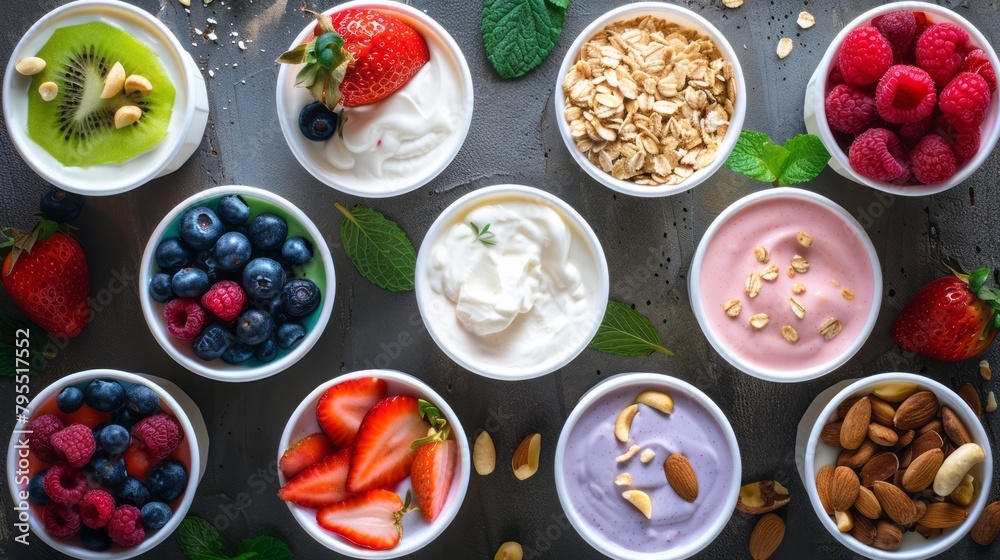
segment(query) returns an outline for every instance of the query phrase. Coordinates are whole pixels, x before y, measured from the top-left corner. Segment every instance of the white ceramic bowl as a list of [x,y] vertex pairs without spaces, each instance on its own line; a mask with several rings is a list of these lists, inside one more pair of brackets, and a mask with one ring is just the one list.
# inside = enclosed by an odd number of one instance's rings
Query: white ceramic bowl
[[959,166],[954,176],[944,183],[929,185],[915,184],[906,186],[874,180],[857,173],[851,168],[847,152],[839,146],[828,124],[825,111],[825,100],[830,88],[827,88],[827,78],[836,61],[840,46],[848,33],[859,26],[868,25],[874,17],[898,10],[920,11],[926,13],[930,23],[952,22],[960,26],[969,33],[971,44],[985,51],[994,69],[1000,69],[1000,61],[987,38],[967,20],[957,13],[947,8],[923,2],[906,1],[885,4],[865,12],[846,25],[832,42],[807,85],[804,108],[804,118],[807,132],[819,136],[832,157],[828,164],[837,173],[857,183],[891,194],[905,196],[921,196],[939,193],[958,185],[979,169],[991,154],[1000,136],[1000,105],[994,96],[981,126],[982,136],[979,150],[973,159]]
[[[517,185],[494,185],[474,191],[461,197],[444,210],[433,223],[424,238],[417,257],[415,287],[418,309],[430,335],[444,353],[461,366],[477,374],[500,380],[524,380],[548,374],[568,364],[586,348],[598,330],[607,306],[610,283],[607,262],[599,240],[584,218],[568,204],[556,196],[532,187]],[[597,275],[596,286],[590,290],[595,294],[590,318],[578,326],[581,335],[578,341],[552,341],[552,347],[544,360],[527,364],[504,364],[500,359],[491,359],[455,343],[453,333],[465,333],[455,314],[456,304],[440,293],[435,292],[427,276],[430,269],[435,242],[459,216],[474,207],[489,204],[491,200],[501,202],[513,196],[540,204],[555,210],[564,220],[577,239],[582,239]],[[516,348],[508,354],[514,357]]]
[[[332,257],[323,235],[304,212],[282,197],[265,190],[247,186],[230,185],[217,187],[195,194],[174,207],[161,221],[150,237],[141,260],[139,284],[140,300],[144,317],[156,341],[176,362],[193,372],[214,380],[230,382],[245,382],[266,378],[286,369],[305,356],[320,338],[330,318],[335,298],[336,279]],[[150,280],[159,270],[155,258],[155,249],[162,238],[177,235],[177,224],[182,213],[187,209],[231,194],[242,195],[250,204],[252,217],[264,211],[275,213],[285,219],[289,227],[288,236],[302,235],[312,243],[314,255],[312,261],[306,265],[307,277],[316,283],[322,294],[319,308],[302,321],[307,330],[306,336],[293,349],[281,350],[275,360],[262,364],[253,359],[248,364],[236,365],[225,363],[220,359],[205,361],[195,356],[191,341],[184,341],[169,335],[163,315],[164,305],[152,300],[149,291]]]
[[[616,8],[599,17],[584,29],[570,47],[558,72],[554,92],[556,119],[561,136],[571,156],[592,178],[607,187],[619,192],[638,197],[662,197],[684,192],[704,182],[721,167],[734,147],[741,131],[746,113],[746,86],[740,63],[736,53],[726,38],[712,23],[691,10],[671,3],[644,1],[630,4]],[[653,186],[639,185],[631,181],[616,179],[593,163],[578,149],[569,129],[569,125],[563,117],[566,105],[562,86],[563,80],[572,65],[576,63],[583,44],[613,22],[632,19],[641,16],[655,16],[700,31],[714,41],[725,60],[732,64],[737,93],[728,130],[717,151],[715,161],[710,165],[697,171],[680,184]]]
[[[184,518],[195,497],[196,490],[206,469],[209,446],[208,431],[200,409],[188,395],[170,381],[149,375],[128,373],[109,369],[96,369],[76,373],[65,376],[38,392],[27,408],[36,412],[43,404],[54,400],[63,388],[101,378],[108,378],[148,387],[159,396],[163,408],[174,416],[181,427],[184,438],[181,444],[188,447],[190,456],[189,479],[178,506],[165,526],[153,533],[147,533],[147,538],[136,547],[124,548],[114,545],[106,551],[98,552],[85,549],[78,538],[64,540],[53,538],[46,532],[35,505],[28,506],[34,510],[28,520],[32,534],[60,553],[84,560],[125,560],[150,551],[172,534]],[[19,454],[18,439],[31,436],[17,432],[26,428],[27,423],[17,422],[9,444],[7,455],[7,481],[14,504],[20,507],[19,492],[27,489],[27,480],[19,480],[18,470],[27,465]]]
[[[738,442],[730,423],[721,409],[703,392],[686,382],[668,375],[653,373],[622,373],[610,377],[594,386],[581,397],[563,426],[555,452],[554,473],[557,492],[562,507],[572,525],[585,541],[601,553],[610,557],[625,560],[677,560],[693,556],[710,544],[720,534],[727,524],[736,505],[741,484],[742,468]],[[724,437],[733,468],[728,475],[725,501],[721,506],[717,517],[706,522],[697,536],[684,547],[649,552],[638,552],[629,550],[610,540],[600,531],[594,528],[573,505],[564,472],[568,439],[583,415],[605,395],[628,387],[634,387],[637,391],[657,388],[671,395],[684,394],[690,397],[706,410],[719,427]]]
[[[461,104],[464,110],[459,127],[430,153],[418,169],[395,180],[384,178],[360,178],[352,171],[343,171],[333,166],[325,155],[325,142],[317,142],[306,139],[298,127],[298,117],[302,108],[313,100],[306,89],[294,87],[295,79],[301,66],[281,64],[278,74],[276,91],[278,120],[288,146],[303,167],[319,181],[342,192],[360,197],[381,198],[396,196],[418,189],[438,176],[454,159],[463,144],[471,125],[473,112],[473,81],[467,62],[460,48],[449,32],[427,14],[404,3],[388,0],[356,0],[340,4],[325,11],[326,15],[350,8],[372,8],[392,15],[416,29],[425,39],[431,49],[432,60],[436,59],[434,50],[447,59],[442,62],[450,65],[459,78],[464,89]],[[302,44],[312,36],[315,22],[311,21],[294,40],[289,48]]]
[[[278,460],[293,443],[311,434],[322,431],[316,416],[316,407],[320,397],[331,387],[349,380],[368,377],[375,377],[387,381],[389,396],[401,395],[424,399],[437,406],[450,425],[453,437],[458,444],[459,458],[451,484],[451,488],[439,517],[429,525],[418,512],[408,514],[403,519],[403,536],[400,542],[393,550],[379,551],[361,548],[320,527],[316,520],[316,509],[302,507],[290,502],[285,502],[292,515],[302,528],[317,542],[338,553],[354,558],[376,560],[396,558],[415,553],[437,538],[450,524],[458,514],[467,492],[471,470],[469,444],[462,424],[453,410],[443,398],[427,385],[415,377],[398,371],[375,369],[358,371],[339,376],[322,384],[310,393],[293,412],[282,434],[277,451]],[[403,498],[412,488],[408,477],[393,490]],[[283,486],[287,481],[283,474],[279,473],[279,484]]]
[[[810,433],[804,456],[806,476],[804,482],[813,509],[823,525],[835,539],[852,551],[869,558],[884,560],[921,560],[942,554],[965,536],[976,522],[988,501],[993,473],[992,452],[987,434],[982,425],[965,402],[954,392],[938,382],[920,375],[905,373],[882,373],[858,380],[837,393],[828,403],[820,414]],[[839,450],[821,443],[820,436],[823,426],[830,420],[836,418],[836,407],[848,397],[869,395],[875,386],[889,381],[900,381],[917,383],[921,390],[929,390],[935,394],[942,406],[947,406],[956,412],[970,432],[973,442],[981,446],[985,452],[986,459],[969,471],[975,479],[975,491],[972,503],[966,508],[969,513],[968,519],[957,527],[945,530],[941,536],[927,540],[916,532],[904,533],[901,548],[893,553],[865,545],[848,534],[840,533],[832,517],[827,515],[818,497],[815,479],[816,475],[822,467],[836,464]]]
[[[832,201],[811,191],[790,187],[764,189],[746,196],[733,203],[716,218],[703,235],[693,258],[688,277],[688,285],[691,306],[700,327],[714,349],[731,365],[743,372],[766,381],[783,382],[801,382],[824,375],[843,365],[861,349],[875,325],[882,300],[882,276],[879,258],[871,241],[864,229],[847,211]],[[855,235],[865,248],[865,257],[870,261],[873,275],[872,280],[873,290],[872,305],[864,325],[856,338],[844,352],[825,363],[797,370],[775,371],[758,366],[741,357],[728,346],[714,330],[708,317],[708,313],[722,313],[720,308],[707,308],[703,305],[700,279],[708,245],[719,230],[739,211],[759,201],[774,197],[792,197],[820,205],[842,220],[847,233]],[[725,301],[725,296],[719,302]]]
[[[79,0],[62,6],[46,14],[25,33],[9,58],[3,83],[3,114],[12,143],[26,163],[45,180],[65,190],[85,195],[110,195],[128,191],[176,170],[193,154],[200,144],[207,122],[209,107],[205,81],[193,59],[181,46],[178,40],[163,23],[142,9],[116,0]],[[176,88],[176,96],[166,137],[153,148],[119,165],[111,164],[86,167],[66,167],[31,139],[27,131],[27,98],[31,78],[17,73],[14,67],[17,61],[35,54],[51,36],[56,28],[99,20],[105,21],[121,28],[156,51],[160,62]]]

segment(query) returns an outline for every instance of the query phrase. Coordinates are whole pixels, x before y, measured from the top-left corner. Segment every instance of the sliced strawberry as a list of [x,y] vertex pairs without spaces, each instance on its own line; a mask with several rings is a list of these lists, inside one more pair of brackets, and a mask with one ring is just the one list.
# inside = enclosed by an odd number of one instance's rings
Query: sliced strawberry
[[457,461],[457,443],[453,440],[427,442],[419,446],[411,470],[411,481],[416,501],[424,518],[429,522],[433,522],[439,515],[448,496]]
[[145,480],[149,471],[155,464],[154,458],[150,454],[147,448],[143,445],[134,440],[123,455],[127,473],[130,476]]
[[388,392],[388,386],[386,380],[374,378],[359,378],[340,383],[328,389],[319,399],[316,410],[318,422],[332,442],[339,447],[345,447],[353,444],[362,421],[367,413],[376,403],[385,398]]
[[391,396],[376,403],[364,418],[359,428],[347,483],[347,490],[354,494],[361,494],[370,490],[388,487],[406,478],[409,474],[416,451],[411,448],[413,442],[427,435],[428,426],[421,417],[417,399],[407,396]]
[[408,503],[404,503],[397,494],[384,489],[377,489],[358,496],[354,496],[338,503],[329,505],[317,511],[317,522],[321,527],[342,537],[358,546],[375,550],[389,550],[397,546],[402,537],[401,518],[410,511]]
[[350,496],[345,487],[353,449],[348,447],[328,456],[320,462],[308,467],[284,485],[278,492],[278,497],[283,500],[292,502],[304,507],[318,508],[344,500]]
[[279,462],[279,467],[286,479],[290,480],[305,469],[319,462],[327,456],[337,450],[327,436],[322,433],[316,433],[305,437],[292,445],[284,452]]

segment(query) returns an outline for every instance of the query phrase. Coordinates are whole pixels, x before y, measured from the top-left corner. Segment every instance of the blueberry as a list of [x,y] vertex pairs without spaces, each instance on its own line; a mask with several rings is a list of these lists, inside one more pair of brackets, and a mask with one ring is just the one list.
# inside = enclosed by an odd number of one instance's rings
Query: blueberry
[[100,457],[92,461],[94,471],[100,484],[112,488],[117,488],[125,482],[127,475],[126,466],[123,458],[119,457],[113,458]]
[[210,280],[206,272],[197,268],[188,267],[180,270],[175,273],[172,279],[171,284],[173,292],[179,297],[199,297],[205,293],[208,289],[210,284]]
[[278,328],[276,337],[277,345],[281,348],[288,349],[296,345],[306,334],[305,328],[300,323],[294,322],[288,322],[283,324]]
[[299,120],[299,126],[302,133],[307,139],[315,141],[323,141],[329,139],[337,131],[339,119],[337,113],[331,111],[319,101],[315,101],[308,104],[300,111]]
[[213,360],[219,358],[234,341],[234,336],[227,328],[221,325],[214,323],[207,326],[195,339],[193,343],[193,349],[196,355],[200,358],[207,361]]
[[256,347],[256,356],[259,361],[265,363],[273,361],[277,357],[278,349],[277,344],[272,336]]
[[129,430],[122,426],[117,424],[112,424],[103,428],[100,433],[98,440],[101,446],[110,454],[120,454],[125,452],[131,441]]
[[235,334],[237,339],[247,345],[255,345],[264,341],[274,332],[275,326],[273,319],[269,313],[256,309],[247,309],[238,316],[235,322]]
[[141,518],[144,525],[150,529],[159,529],[166,525],[172,516],[172,510],[166,503],[160,502],[150,502],[141,507]]
[[219,269],[226,271],[238,270],[249,261],[252,249],[249,239],[241,233],[235,232],[227,232],[217,242],[212,250],[212,254]]
[[106,530],[102,528],[100,529],[93,529],[83,524],[80,531],[80,536],[84,547],[89,550],[94,551],[103,551],[111,547],[112,542]]
[[263,251],[269,251],[277,249],[282,245],[285,240],[288,230],[286,222],[280,217],[271,213],[264,213],[255,217],[249,224],[249,238],[255,249]]
[[310,280],[306,279],[294,279],[285,284],[282,290],[282,309],[288,316],[295,317],[304,317],[312,313],[318,306],[320,302],[320,291],[316,284]]
[[123,406],[112,413],[112,423],[123,427],[131,431],[132,426],[140,421],[143,418],[126,406]]
[[118,493],[118,501],[141,508],[150,500],[150,493],[145,483],[139,479],[131,476],[128,476],[122,485]]
[[255,355],[255,347],[241,342],[237,342],[231,346],[222,354],[221,359],[228,364],[239,365],[247,362]]
[[302,265],[310,261],[313,257],[312,244],[307,240],[299,236],[287,238],[281,248],[281,256],[284,261],[291,265]]
[[219,216],[225,224],[232,226],[240,226],[245,224],[250,214],[250,207],[242,197],[238,195],[228,195],[219,200],[217,207],[217,211]]
[[197,250],[203,250],[211,248],[224,232],[224,225],[214,211],[204,206],[187,209],[181,216],[179,229],[181,238],[190,246]]
[[161,303],[166,303],[175,297],[172,288],[172,280],[171,275],[164,273],[157,273],[152,278],[150,282],[149,289],[150,295],[154,301]]
[[84,197],[80,195],[66,192],[52,185],[40,198],[40,210],[44,217],[50,220],[63,223],[75,220],[80,214],[84,205]]
[[84,399],[87,405],[99,411],[110,412],[120,407],[124,401],[125,397],[125,391],[121,384],[112,379],[94,379],[84,388]]
[[[81,469],[91,486],[99,486],[101,481],[98,470],[98,466],[108,459],[108,453],[98,446],[88,463]],[[95,441],[99,438],[100,430],[95,433]]]
[[61,412],[68,413],[76,412],[82,405],[84,401],[84,394],[78,387],[70,386],[61,390],[56,400],[57,406]]
[[151,499],[157,501],[168,502],[180,496],[188,482],[188,474],[183,464],[175,459],[168,458],[155,465],[148,473],[146,483]]
[[49,503],[50,499],[44,489],[44,485],[43,481],[47,470],[38,473],[31,477],[28,486],[28,498],[30,502],[39,505],[44,505]]
[[126,406],[141,419],[154,413],[159,407],[160,403],[159,396],[151,389],[143,385],[134,384],[126,391]]
[[213,255],[211,250],[205,250],[198,254],[191,265],[205,272],[211,282],[215,282],[217,275],[217,270],[219,270],[218,263]]
[[160,269],[167,272],[173,272],[181,268],[188,266],[192,261],[192,251],[177,237],[171,237],[162,240],[157,246],[155,253],[155,260]]
[[242,286],[251,298],[259,300],[270,300],[279,294],[285,282],[286,275],[280,264],[270,258],[260,257],[250,261],[244,269]]

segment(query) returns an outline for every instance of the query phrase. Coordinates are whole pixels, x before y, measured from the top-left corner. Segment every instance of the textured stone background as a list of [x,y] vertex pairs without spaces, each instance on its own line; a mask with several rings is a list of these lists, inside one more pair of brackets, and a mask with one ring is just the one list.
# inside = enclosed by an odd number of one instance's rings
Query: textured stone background
[[[903,356],[890,339],[890,325],[910,295],[938,274],[933,263],[947,253],[971,264],[997,265],[999,235],[992,222],[1000,211],[997,152],[966,183],[935,197],[883,199],[829,171],[806,186],[835,200],[865,224],[881,258],[886,283],[881,318],[863,350],[843,368],[821,379],[801,384],[768,384],[735,371],[709,348],[689,308],[685,276],[703,230],[729,203],[763,186],[723,169],[697,189],[662,200],[621,197],[590,179],[573,163],[555,127],[552,97],[558,66],[575,36],[597,16],[625,0],[573,0],[562,36],[549,60],[522,80],[501,81],[486,60],[479,31],[480,2],[473,0],[411,0],[451,32],[466,55],[474,76],[476,101],[472,130],[453,164],[426,187],[399,198],[367,202],[400,223],[418,247],[430,223],[445,206],[467,192],[496,183],[526,183],[560,195],[583,214],[602,240],[610,265],[613,299],[633,304],[652,319],[676,357],[621,358],[588,351],[560,371],[537,380],[509,384],[477,377],[449,361],[423,330],[412,293],[394,294],[377,289],[356,273],[338,243],[341,217],[332,204],[360,202],[322,185],[301,168],[284,143],[277,124],[274,97],[277,66],[272,62],[306,23],[298,0],[216,0],[208,7],[195,0],[189,14],[174,0],[133,0],[172,29],[203,70],[218,68],[208,84],[213,115],[200,150],[177,172],[124,195],[90,200],[80,223],[94,293],[109,286],[116,274],[137,277],[138,259],[155,225],[169,209],[190,195],[215,185],[246,184],[270,189],[303,208],[327,236],[336,262],[338,285],[334,315],[318,345],[296,366],[270,379],[239,385],[214,382],[185,371],[161,351],[142,320],[136,282],[111,298],[85,332],[68,345],[34,386],[35,391],[70,372],[100,367],[152,373],[172,379],[195,399],[205,416],[212,438],[208,469],[191,512],[215,521],[228,545],[261,533],[283,537],[298,558],[335,557],[300,530],[276,495],[277,481],[261,477],[275,461],[277,442],[289,414],[313,387],[339,374],[369,366],[385,352],[392,367],[419,376],[449,400],[471,436],[488,425],[496,443],[501,467],[488,477],[473,476],[461,514],[442,536],[414,558],[490,559],[501,541],[515,540],[538,552],[525,557],[577,559],[600,557],[565,523],[556,495],[551,465],[560,427],[579,396],[607,376],[630,371],[664,372],[700,385],[729,416],[740,442],[745,481],[774,478],[787,483],[794,500],[781,514],[789,521],[787,536],[774,558],[852,558],[819,524],[795,470],[793,446],[797,421],[816,394],[837,381],[892,370],[920,372],[954,387],[977,377],[975,361],[951,366]],[[725,10],[719,0],[680,1],[718,26],[737,49],[749,88],[747,125],[780,140],[801,132],[804,86],[834,35],[851,19],[880,2],[851,0],[748,0],[740,10]],[[3,129],[0,133],[0,223],[28,229],[45,184],[20,160]],[[0,56],[5,66],[16,42],[33,22],[63,1],[4,2],[4,25],[0,27]],[[505,462],[521,438],[536,430],[543,435],[542,469],[527,482],[516,482]],[[743,558],[754,518],[735,512],[725,531],[699,558]],[[28,550],[10,541],[12,504],[4,488],[0,510],[0,557],[44,559],[60,556],[35,539]],[[1000,30],[996,0],[941,2],[960,12],[995,42]],[[0,380],[0,429],[12,429],[12,383]],[[985,558],[997,555],[965,539],[942,558]],[[218,45],[193,34],[210,17],[218,20]],[[773,53],[779,36],[794,37],[795,51],[782,62]],[[182,558],[175,540],[170,539],[146,557]],[[816,27],[802,32],[794,23],[803,7],[815,13]],[[253,42],[243,52],[224,38],[232,29]],[[415,341],[397,352],[389,346],[403,332]],[[1000,430],[1000,415],[987,420],[991,435]],[[323,10],[331,3],[310,1],[309,8]],[[1000,365],[997,346],[986,355]]]

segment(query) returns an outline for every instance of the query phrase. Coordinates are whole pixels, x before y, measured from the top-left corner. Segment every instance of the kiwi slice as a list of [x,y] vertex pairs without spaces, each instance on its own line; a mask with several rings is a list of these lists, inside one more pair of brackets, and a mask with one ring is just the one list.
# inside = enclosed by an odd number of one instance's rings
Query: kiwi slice
[[[95,22],[58,28],[36,55],[47,62],[44,71],[34,76],[28,95],[28,132],[30,137],[65,166],[85,167],[104,164],[120,164],[152,148],[166,137],[175,98],[175,90],[154,51],[121,29],[102,22]],[[146,77],[152,85],[152,91],[145,94],[137,92],[127,95],[123,91],[110,99],[101,99],[105,76],[116,61],[122,63],[127,75],[137,74]],[[114,117],[118,107],[133,105],[141,108],[143,115],[135,124],[115,129]],[[50,81],[59,85],[55,100],[45,102],[38,93],[39,85]]]

